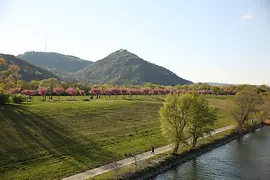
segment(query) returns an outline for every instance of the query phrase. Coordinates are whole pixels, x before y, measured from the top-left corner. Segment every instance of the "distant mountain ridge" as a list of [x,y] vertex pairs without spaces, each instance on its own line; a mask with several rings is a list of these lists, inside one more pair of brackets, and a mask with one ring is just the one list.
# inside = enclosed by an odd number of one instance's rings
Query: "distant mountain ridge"
[[53,52],[38,52],[33,51],[29,52],[26,52],[23,54],[16,56],[35,65],[52,71],[59,74],[64,75],[70,73],[75,72],[83,68],[92,63],[91,61],[86,61],[88,60],[81,59],[75,56],[62,54]]
[[21,79],[26,81],[37,80],[41,80],[51,78],[59,78],[58,76],[51,72],[40,67],[38,67],[15,56],[7,54],[0,54],[0,57],[4,58],[8,65],[15,65],[19,67],[20,69],[19,73],[23,76],[22,77]]
[[165,68],[146,61],[134,54],[126,50],[121,49],[112,53],[106,57],[102,59],[90,64],[86,67],[79,71],[74,73],[69,77],[77,80],[90,82],[93,83],[106,83],[123,84],[127,83],[134,84],[142,84],[147,82],[164,85],[189,84],[193,82],[183,79],[172,72]]

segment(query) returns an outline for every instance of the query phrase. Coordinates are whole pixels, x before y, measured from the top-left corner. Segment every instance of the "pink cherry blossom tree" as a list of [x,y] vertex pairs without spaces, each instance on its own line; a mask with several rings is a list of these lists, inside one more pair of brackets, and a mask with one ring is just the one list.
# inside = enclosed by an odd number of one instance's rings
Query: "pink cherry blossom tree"
[[164,95],[165,93],[164,89],[158,89],[158,94],[160,95]]
[[227,95],[235,95],[237,93],[235,91],[231,90],[224,90],[222,93],[222,94]]
[[124,99],[126,94],[127,96],[128,90],[126,88],[122,88],[120,89],[122,96],[123,94],[123,97]]
[[170,89],[170,93],[173,94],[177,93],[176,92],[176,90],[174,89]]
[[100,99],[101,90],[96,88],[91,88],[91,91],[90,89],[89,94],[93,96],[94,95],[96,95],[97,100],[99,97]]
[[152,89],[151,92],[152,95],[158,95],[158,90],[156,89]]
[[113,93],[112,89],[106,89],[105,92],[105,94],[109,96],[110,99],[111,95],[113,95]]
[[22,93],[25,97],[26,95],[26,98],[29,100],[27,101],[31,101],[32,97],[32,96],[36,95],[37,92],[34,90],[24,89],[26,90],[21,91],[21,95]]
[[25,96],[32,96],[32,90],[26,89],[24,90],[22,90],[21,93],[22,94]]
[[170,93],[171,91],[169,89],[165,89],[164,91],[166,95]]
[[79,94],[82,96],[85,95],[85,91],[83,90],[79,90]]
[[49,90],[50,89],[45,87],[41,87],[37,90],[39,94],[43,97],[43,101],[46,101],[46,95],[48,94]]
[[114,96],[115,94],[115,98],[118,97],[116,96],[121,94],[121,90],[120,89],[116,87],[116,88],[111,89],[113,93]]
[[81,96],[85,96],[86,94],[84,90],[80,90],[78,91],[80,95]]
[[132,88],[130,88],[128,93],[130,94],[130,97],[132,97],[132,95],[138,95],[139,92],[138,89]]
[[60,97],[63,92],[65,91],[64,88],[60,87],[55,87],[53,90],[53,92],[59,96],[59,100],[60,102]]
[[9,93],[13,95],[13,94],[17,94],[21,92],[21,88],[13,88],[9,90]]
[[182,93],[183,93],[183,90],[178,90],[175,92],[179,95],[178,96]]
[[64,91],[69,94],[72,99],[72,96],[74,101],[75,99],[76,94],[77,96],[77,90],[74,88],[69,88]]
[[146,89],[142,89],[142,93],[145,95],[147,95],[151,96],[150,91],[151,93],[151,89],[145,88]]
[[38,94],[36,90],[31,90],[31,95],[29,96],[34,96]]
[[140,93],[140,89],[134,89],[134,95],[139,95]]

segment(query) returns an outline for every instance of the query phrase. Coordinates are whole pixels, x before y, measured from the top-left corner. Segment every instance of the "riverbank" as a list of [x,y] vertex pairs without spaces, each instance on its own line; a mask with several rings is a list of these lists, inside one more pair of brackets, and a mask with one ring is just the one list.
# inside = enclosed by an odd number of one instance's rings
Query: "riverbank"
[[260,124],[259,124],[247,129],[240,134],[239,133],[235,131],[231,132],[230,133],[207,143],[201,145],[194,149],[187,150],[176,156],[169,156],[167,157],[162,161],[153,166],[148,167],[134,173],[121,177],[120,179],[129,180],[139,179],[141,180],[154,178],[154,177],[167,170],[182,164],[183,163],[212,150],[218,147],[226,144],[234,140],[254,131],[255,130],[260,128],[264,125]]
[[[164,153],[166,154],[167,153],[171,154],[171,152],[173,148],[173,144],[168,144],[170,145],[163,146],[155,149],[155,153],[154,154],[150,151],[144,152],[145,153],[140,153],[136,155],[132,155],[127,158],[117,161],[112,162],[103,166],[86,171],[69,177],[62,179],[65,180],[69,180],[86,179],[90,178],[95,179],[110,179],[115,176],[120,176],[119,170],[123,172],[121,173],[123,174],[127,174],[123,170],[129,170],[129,173],[133,164],[135,167],[134,172],[136,172],[140,169],[142,169],[149,166],[149,160],[154,160],[159,157],[165,158],[164,157]],[[217,134],[233,129],[235,127],[234,125],[230,125],[215,130],[210,133],[214,136]],[[189,149],[188,145],[192,145],[191,144],[190,142],[185,148]],[[210,136],[206,136],[200,140],[207,138]],[[98,177],[95,176],[100,176]]]

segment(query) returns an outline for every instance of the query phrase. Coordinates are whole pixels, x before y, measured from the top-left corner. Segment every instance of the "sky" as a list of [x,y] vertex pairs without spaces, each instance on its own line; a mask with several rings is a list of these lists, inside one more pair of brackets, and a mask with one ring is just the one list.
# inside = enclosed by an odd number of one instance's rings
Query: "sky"
[[270,84],[270,0],[136,0],[5,0],[0,0],[0,53],[17,55],[29,51],[45,51],[45,36],[47,43],[47,51],[77,56],[86,60],[96,61],[119,49],[126,49],[146,60],[167,68],[183,78],[196,82],[215,82],[241,84],[245,83],[252,84]]

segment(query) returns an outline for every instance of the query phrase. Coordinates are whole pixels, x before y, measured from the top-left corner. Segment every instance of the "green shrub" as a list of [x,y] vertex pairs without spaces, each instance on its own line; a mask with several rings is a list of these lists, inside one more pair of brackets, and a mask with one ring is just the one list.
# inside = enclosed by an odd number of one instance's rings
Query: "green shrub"
[[9,95],[5,94],[0,94],[0,105],[1,105],[5,104],[9,102]]
[[11,96],[11,100],[12,102],[17,104],[21,103],[25,101],[25,97],[23,95],[19,94],[16,94]]

